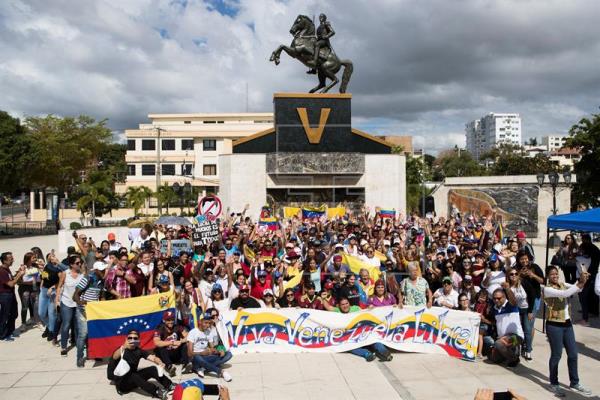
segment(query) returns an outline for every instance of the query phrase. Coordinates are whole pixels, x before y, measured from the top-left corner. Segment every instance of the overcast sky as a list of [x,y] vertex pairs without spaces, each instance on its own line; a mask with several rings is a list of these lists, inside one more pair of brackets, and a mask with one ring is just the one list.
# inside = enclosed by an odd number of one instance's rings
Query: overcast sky
[[600,88],[600,7],[598,0],[488,1],[310,0],[186,0],[42,0],[36,1],[0,0],[0,108],[18,116],[47,114],[70,115],[86,114],[107,119],[116,132],[146,122],[148,113],[217,112],[244,112],[246,107],[246,83],[249,89],[249,111],[272,111],[272,92],[305,91],[315,85],[315,76],[305,74],[306,68],[284,54],[278,67],[268,61],[270,54],[280,43],[290,43],[289,28],[298,14],[315,15],[326,12],[337,34],[331,40],[338,56],[353,60],[355,70],[348,89],[353,95],[353,123],[357,127],[376,134],[414,135],[415,145],[433,153],[456,144],[464,146],[464,124],[489,112],[520,112],[525,138],[566,132],[579,118],[598,111]]

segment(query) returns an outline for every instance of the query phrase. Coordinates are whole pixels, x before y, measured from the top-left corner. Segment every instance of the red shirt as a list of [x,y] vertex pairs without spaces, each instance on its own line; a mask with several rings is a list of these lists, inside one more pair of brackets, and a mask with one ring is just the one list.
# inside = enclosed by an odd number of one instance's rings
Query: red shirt
[[308,294],[304,294],[306,295],[301,296],[299,300],[299,305],[301,308],[305,308],[318,310],[322,310],[325,308],[324,307],[319,297],[315,294],[312,300],[309,298]]
[[13,280],[13,277],[11,271],[7,268],[0,266],[0,293],[14,293],[15,289],[14,288],[7,285],[9,281]]
[[262,299],[264,290],[268,288],[272,290],[271,280],[267,277],[264,284],[260,284],[262,283],[257,279],[252,279],[252,285],[250,295],[258,299]]

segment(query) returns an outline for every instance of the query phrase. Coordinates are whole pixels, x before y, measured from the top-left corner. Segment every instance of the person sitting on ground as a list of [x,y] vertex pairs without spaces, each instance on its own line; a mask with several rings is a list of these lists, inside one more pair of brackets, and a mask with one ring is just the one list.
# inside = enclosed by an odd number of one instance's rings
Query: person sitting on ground
[[250,297],[250,288],[248,285],[244,285],[239,288],[239,296],[231,301],[230,309],[235,310],[240,310],[246,308],[261,308],[260,304],[256,298]]
[[227,352],[217,349],[213,344],[214,342],[213,333],[211,329],[211,313],[205,313],[204,317],[199,323],[199,327],[191,330],[187,337],[188,356],[192,359],[192,369],[203,379],[204,373],[202,369],[214,373],[228,382],[232,380],[231,375],[227,372],[222,370],[221,365],[231,358],[231,354],[227,357]]
[[520,320],[519,309],[517,305],[517,301],[507,282],[503,282],[502,287],[495,290],[492,295],[494,305],[492,312],[496,323],[497,339],[494,343],[493,348],[488,356],[490,360],[497,363],[501,363],[506,360],[509,367],[516,367],[520,361],[519,356],[520,347],[524,339],[524,335]]
[[176,373],[176,365],[180,364],[184,366],[182,373],[188,373],[192,370],[189,361],[186,341],[187,331],[182,325],[175,325],[175,313],[172,311],[164,311],[162,321],[155,330],[154,337],[155,353],[165,365],[165,369],[172,378]]
[[[391,361],[393,357],[388,349],[382,343],[378,342],[371,345],[351,350],[348,352],[363,358],[368,362],[373,361],[376,357],[383,361]],[[357,306],[351,305],[349,300],[343,297],[339,299],[338,307],[333,307],[328,304],[330,303],[324,302],[323,304],[326,310],[346,314],[354,312],[361,311],[361,307]]]
[[[164,368],[164,365],[158,357],[139,347],[140,341],[139,331],[135,330],[129,330],[125,343],[114,351],[108,365],[107,374],[108,379],[115,382],[116,389],[118,394],[122,395],[135,389],[140,388],[151,396],[166,400],[170,391],[174,390],[175,386],[169,378],[161,374],[156,366],[151,366],[138,370],[139,361],[143,358],[154,363],[160,368]],[[125,361],[129,367],[127,372],[123,375],[118,376],[114,374],[121,358]],[[158,387],[152,383],[147,381],[152,378],[157,380],[163,388]]]
[[452,309],[456,308],[459,304],[458,303],[458,293],[454,289],[452,280],[448,275],[442,279],[442,287],[436,290],[433,296],[435,305]]

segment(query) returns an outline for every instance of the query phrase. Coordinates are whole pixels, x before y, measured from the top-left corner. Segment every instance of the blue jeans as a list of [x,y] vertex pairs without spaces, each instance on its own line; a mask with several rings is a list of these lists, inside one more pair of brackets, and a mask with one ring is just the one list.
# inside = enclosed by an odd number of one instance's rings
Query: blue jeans
[[578,362],[578,354],[574,331],[572,326],[564,327],[554,325],[550,323],[546,323],[546,333],[551,349],[551,353],[549,361],[549,372],[551,385],[558,385],[558,366],[562,355],[563,347],[566,351],[569,377],[571,386],[577,385],[579,382],[577,360]]
[[527,328],[523,325],[523,330],[527,329],[530,333],[529,339],[528,343],[525,343],[525,347],[530,350],[527,351],[532,351],[532,347],[533,333],[534,330],[536,317],[540,309],[541,305],[541,298],[536,298],[534,301],[534,306],[532,311],[533,315],[533,319],[530,321],[528,320]]
[[[349,352],[360,357],[367,359],[372,353],[369,349],[370,346],[366,346],[364,347],[363,347],[351,350]],[[382,354],[386,352],[387,352],[387,348],[381,343],[377,342],[372,345],[372,349],[373,348],[375,352]]]
[[75,316],[77,307],[69,307],[61,302],[60,308],[60,312],[62,321],[61,330],[61,337],[60,339],[61,347],[63,350],[67,349],[70,327],[74,327],[76,332],[77,325],[75,321]]
[[528,318],[528,312],[527,308],[519,309],[520,320],[524,333],[524,338],[523,347],[525,352],[532,352],[532,329],[533,327]]
[[76,335],[77,359],[80,359],[84,357],[84,352],[86,347],[87,339],[87,321],[84,307],[78,306],[75,313],[76,327]]
[[192,360],[193,370],[196,371],[200,369],[200,368],[204,368],[206,371],[213,372],[220,376],[221,372],[220,366],[232,358],[232,354],[228,351],[222,357],[217,354],[209,355],[201,356],[203,355],[194,355]]
[[38,313],[41,320],[53,338],[56,336],[56,328],[57,310],[55,304],[55,298],[56,294],[54,288],[50,297],[47,293],[48,289],[42,287],[40,293],[39,300]]

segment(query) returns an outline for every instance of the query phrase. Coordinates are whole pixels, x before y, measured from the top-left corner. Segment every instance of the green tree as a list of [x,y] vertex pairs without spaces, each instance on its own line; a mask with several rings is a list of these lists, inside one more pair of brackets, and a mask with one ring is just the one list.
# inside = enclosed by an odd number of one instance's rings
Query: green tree
[[485,175],[485,171],[483,167],[478,164],[466,150],[455,147],[454,149],[441,152],[433,163],[433,180],[442,180],[447,177],[464,177]]
[[0,192],[8,195],[12,195],[18,190],[26,187],[25,173],[29,167],[31,158],[30,144],[25,134],[26,130],[18,118],[14,118],[4,111],[0,111]]
[[89,116],[69,117],[62,118],[51,115],[44,117],[28,117],[25,121],[28,140],[31,146],[30,151],[33,160],[27,167],[27,182],[31,185],[38,185],[44,187],[52,186],[58,188],[60,192],[65,191],[68,187],[81,179],[80,174],[97,165],[100,154],[105,145],[109,143],[112,137],[111,131],[106,126],[106,120],[97,122]]
[[554,170],[555,166],[549,158],[549,157],[543,154],[537,154],[533,157],[528,156],[523,147],[509,144],[502,144],[481,156],[482,160],[487,160],[492,161],[488,171],[492,175],[534,175],[540,172],[548,173]]
[[127,165],[125,160],[125,156],[127,151],[127,147],[125,144],[115,143],[106,143],[101,148],[98,158],[98,168],[101,170],[106,171],[112,176],[114,181],[122,183],[125,182],[127,169]]
[[127,189],[125,195],[128,206],[134,208],[134,214],[137,216],[140,208],[144,207],[147,200],[151,197],[153,193],[148,187],[144,186],[132,186]]
[[407,205],[409,213],[419,211],[423,197],[427,196],[431,191],[424,185],[426,181],[431,180],[431,169],[427,163],[425,157],[415,157],[408,155],[406,161],[407,193]]
[[166,213],[169,214],[169,208],[170,204],[177,201],[179,197],[175,192],[172,187],[166,183],[158,187],[158,191],[154,193],[154,195],[159,203],[166,204]]
[[572,200],[573,204],[595,207],[600,207],[600,114],[593,114],[591,118],[583,118],[577,124],[573,125],[569,132],[570,136],[567,140],[566,147],[576,148],[580,150],[582,157],[575,165],[574,170],[577,177],[577,182],[575,185]]
[[97,217],[102,215],[101,213],[97,213],[96,204],[100,204],[104,206],[108,205],[110,201],[109,196],[104,192],[111,192],[111,185],[110,181],[106,179],[100,179],[83,183],[78,186],[78,190],[82,195],[77,201],[77,209],[84,213],[91,208],[91,216],[93,221]]

